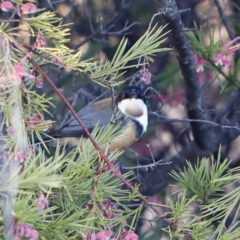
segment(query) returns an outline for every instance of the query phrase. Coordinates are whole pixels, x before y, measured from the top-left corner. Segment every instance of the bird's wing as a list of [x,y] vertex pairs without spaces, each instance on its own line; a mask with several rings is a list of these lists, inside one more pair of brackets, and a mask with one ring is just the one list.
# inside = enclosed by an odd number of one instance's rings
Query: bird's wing
[[[98,124],[99,127],[105,127],[110,121],[114,113],[115,103],[115,99],[109,98],[98,101],[98,102],[91,104],[88,105],[78,112],[78,115],[82,121],[89,131],[92,131],[97,124]],[[83,135],[84,135],[84,131],[80,125],[74,117],[72,117],[58,132],[57,136],[55,137],[79,137]]]

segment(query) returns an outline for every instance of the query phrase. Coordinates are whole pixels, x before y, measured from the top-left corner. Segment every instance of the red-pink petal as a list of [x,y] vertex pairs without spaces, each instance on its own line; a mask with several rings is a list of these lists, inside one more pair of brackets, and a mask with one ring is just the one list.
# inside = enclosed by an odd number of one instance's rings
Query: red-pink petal
[[96,234],[96,239],[99,240],[109,240],[111,236],[112,235],[110,231],[106,230],[103,230],[99,232]]
[[232,62],[226,58],[224,58],[223,61],[223,66],[228,67],[226,68],[230,68],[232,66]]
[[216,53],[214,58],[214,62],[216,66],[224,66],[229,68],[230,66],[231,68],[232,63],[231,61],[227,59],[225,54],[221,53]]
[[129,233],[125,236],[124,240],[138,240],[138,235],[133,232],[134,231],[129,231]]
[[36,5],[32,3],[27,3],[23,5],[20,7],[21,12],[24,14],[34,13],[36,10]]
[[2,2],[0,6],[2,11],[3,11],[7,12],[13,9],[14,8],[14,4],[13,6],[12,2],[8,1],[3,1],[5,2]]
[[22,240],[22,237],[18,236],[16,236],[15,235],[14,240]]
[[30,9],[30,13],[32,13],[36,11],[36,9],[37,9],[35,4],[31,3],[26,3],[26,4],[29,8]]
[[201,56],[197,56],[195,53],[194,58],[194,59],[196,66],[196,71],[199,72],[203,72],[204,70],[204,65],[206,65],[209,63]]
[[33,229],[32,231],[31,229],[31,232],[29,240],[31,239],[32,240],[36,240],[38,238],[39,234],[37,230]]
[[36,87],[38,88],[42,88],[43,83],[43,79],[41,78],[37,78],[35,82]]
[[226,53],[231,53],[236,51],[240,48],[238,46],[236,47],[232,47],[230,50],[230,47],[234,42],[239,41],[240,37],[239,36],[237,37],[228,43],[223,47],[223,52]]

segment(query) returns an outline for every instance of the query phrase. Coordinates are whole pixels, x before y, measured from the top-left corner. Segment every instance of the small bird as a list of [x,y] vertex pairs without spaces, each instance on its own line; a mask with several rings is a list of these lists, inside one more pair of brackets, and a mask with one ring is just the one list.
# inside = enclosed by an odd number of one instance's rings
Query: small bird
[[[88,105],[78,112],[78,115],[82,121],[89,131],[92,131],[97,124],[100,128],[104,127],[109,124],[111,120],[114,113],[118,110],[120,111],[122,118],[121,126],[119,132],[116,137],[111,140],[110,145],[110,149],[113,151],[117,149],[120,150],[131,145],[140,138],[141,135],[147,130],[148,122],[148,113],[145,96],[140,88],[135,86],[127,86],[117,97],[111,98],[107,98],[94,103]],[[86,137],[85,132],[73,116],[65,125],[58,130],[48,134],[55,138],[60,138],[64,139],[64,142],[73,146],[77,145],[81,136]]]

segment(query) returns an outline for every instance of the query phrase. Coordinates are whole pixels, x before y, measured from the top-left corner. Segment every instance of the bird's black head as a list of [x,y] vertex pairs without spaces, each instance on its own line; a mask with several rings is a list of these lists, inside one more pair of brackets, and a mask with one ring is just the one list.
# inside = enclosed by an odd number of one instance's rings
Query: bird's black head
[[123,100],[128,99],[133,99],[131,98],[139,99],[143,100],[144,103],[146,103],[146,100],[144,95],[142,91],[139,87],[133,86],[129,86],[125,88],[124,88],[122,92],[120,93],[116,99],[116,104],[117,104]]

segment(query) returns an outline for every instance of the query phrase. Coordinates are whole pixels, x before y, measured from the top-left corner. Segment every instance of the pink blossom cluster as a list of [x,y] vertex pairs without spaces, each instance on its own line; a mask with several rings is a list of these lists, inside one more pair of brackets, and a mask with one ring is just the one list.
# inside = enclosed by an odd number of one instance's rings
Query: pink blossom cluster
[[[10,72],[11,80],[10,84],[13,85],[20,85],[22,82],[22,77],[27,77],[31,79],[32,79],[36,78],[31,74],[27,73],[23,66],[23,63],[25,59],[24,57],[21,61],[13,66]],[[1,81],[0,87],[4,89],[9,84],[7,80],[6,82],[6,77],[3,77],[8,74],[6,74],[3,72],[0,76],[0,83]]]
[[15,152],[17,153],[12,152],[8,153],[10,152],[4,152],[3,158],[4,157],[6,159],[13,159],[19,161],[21,163],[25,163],[23,162],[27,161],[28,156],[33,156],[35,153],[33,149],[32,148],[28,148],[25,154],[21,151]]
[[[24,68],[23,64],[28,57],[31,57],[32,53],[33,52],[29,52],[25,57],[20,60],[17,64],[13,65],[12,70],[11,68],[10,73],[9,75],[11,76],[10,83],[12,86],[19,85],[22,83],[22,78],[25,77],[30,78],[28,79],[34,80],[35,78],[35,84],[37,88],[42,88],[43,80],[40,76],[36,80],[34,74],[32,74],[28,73],[26,69]],[[0,87],[4,89],[9,83],[6,79],[5,75],[7,75],[7,74],[3,72],[0,76]],[[40,42],[39,41],[38,46],[40,46],[40,44],[45,44],[42,42]]]
[[[238,44],[234,46],[230,46],[234,43],[240,39],[240,37],[237,37],[225,45],[223,47],[221,52],[219,52],[215,53],[215,55],[213,59],[213,61],[216,66],[220,66],[224,67],[229,68],[232,66],[232,62],[227,58],[228,55],[240,49],[240,45]],[[199,75],[200,82],[203,78],[203,75],[200,73],[204,72],[204,66],[208,66],[211,64],[206,60],[205,60],[203,56],[194,55],[194,58],[196,66],[196,70]]]
[[35,81],[35,86],[38,88],[42,88],[43,84],[43,79],[40,77],[41,78],[37,78]]
[[51,128],[52,126],[52,124],[43,124],[44,120],[44,116],[41,114],[36,113],[31,116],[26,117],[26,122],[28,131],[32,131],[34,130],[36,126],[40,126],[42,127],[41,130],[44,131],[45,131]]
[[37,209],[38,211],[42,211],[43,210],[49,206],[49,202],[47,198],[45,196],[42,191],[40,191],[40,195],[39,197],[35,202],[36,206],[37,204]]
[[33,230],[33,225],[28,223],[23,223],[19,224],[16,224],[13,229],[13,234],[16,235],[14,239],[15,240],[22,240],[23,238],[27,238],[29,240],[37,240],[39,235],[38,231],[34,229]]
[[[112,234],[109,230],[102,230],[101,232],[88,234],[82,239],[85,240],[138,240],[138,235],[136,234],[132,231],[123,231],[119,238],[111,238]],[[110,200],[106,200],[102,202],[104,203],[98,203],[97,205],[99,209],[102,213],[105,218],[110,219],[115,218],[122,215],[122,211],[120,210],[118,210],[118,205],[114,203],[109,199]],[[93,205],[92,204],[88,204],[88,208],[91,209],[92,209]],[[123,227],[125,224],[126,223],[123,223]]]
[[150,84],[151,82],[152,75],[150,71],[144,66],[143,69],[142,69],[138,72],[142,75],[141,76],[140,80],[146,83],[146,84]]
[[138,240],[138,235],[133,232],[134,231],[128,230],[130,231],[125,231],[121,234],[119,238],[111,238],[112,234],[110,231],[106,230],[103,230],[97,233],[94,233],[88,234],[82,239],[85,240]]
[[0,5],[0,9],[3,11],[8,12],[16,10],[17,11],[19,16],[21,16],[21,14],[30,14],[35,12],[36,10],[36,5],[32,3],[26,3],[22,5],[18,5],[14,6],[14,4],[10,1],[3,1]]
[[36,40],[34,44],[34,47],[42,47],[47,46],[47,43],[45,37],[41,35],[40,36],[39,32],[36,38]]

